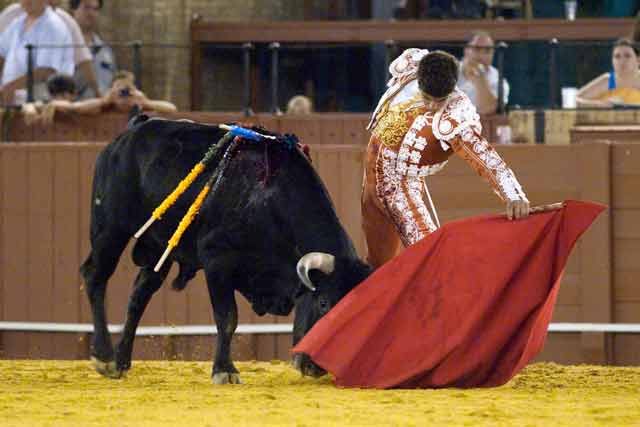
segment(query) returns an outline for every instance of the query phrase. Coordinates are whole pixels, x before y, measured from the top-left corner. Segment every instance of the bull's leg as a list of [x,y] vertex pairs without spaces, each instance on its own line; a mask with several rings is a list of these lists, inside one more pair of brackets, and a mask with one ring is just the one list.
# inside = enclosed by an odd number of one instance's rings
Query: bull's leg
[[213,368],[212,376],[214,384],[237,384],[241,383],[238,371],[231,360],[230,351],[231,340],[237,326],[237,307],[233,287],[218,275],[207,272],[207,285],[217,327],[217,345]]
[[170,269],[172,263],[166,262],[160,272],[156,273],[151,266],[146,266],[141,268],[135,281],[132,293],[129,299],[126,321],[121,339],[116,348],[116,376],[119,377],[124,373],[130,369],[134,339],[139,322],[153,294],[160,288]]
[[108,331],[104,304],[107,284],[117,265],[120,257],[126,246],[129,236],[122,233],[111,233],[103,232],[92,239],[92,249],[89,255],[81,267],[81,272],[85,281],[86,289],[90,303],[93,317],[94,329],[91,348],[91,358],[97,371],[106,376],[113,376],[115,371],[114,354],[110,335]]

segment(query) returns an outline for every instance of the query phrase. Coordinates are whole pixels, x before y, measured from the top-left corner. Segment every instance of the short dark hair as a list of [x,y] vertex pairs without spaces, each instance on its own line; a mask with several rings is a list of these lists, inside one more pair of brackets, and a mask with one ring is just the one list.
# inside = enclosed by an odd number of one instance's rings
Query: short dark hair
[[[80,3],[84,0],[70,0],[69,4],[72,11],[75,11],[80,5]],[[103,5],[103,0],[98,0],[99,5],[98,9],[102,9]]]
[[54,74],[48,78],[46,83],[48,91],[51,97],[59,96],[65,94],[70,94],[75,95],[76,91],[76,86],[74,81],[72,77],[68,75],[64,74]]
[[627,38],[619,38],[621,39],[617,39],[613,46],[612,50],[618,47],[628,47],[632,49],[635,53],[637,55],[639,55],[639,51],[636,43],[635,43],[631,40]]
[[418,68],[418,82],[420,90],[430,96],[437,98],[443,98],[449,95],[454,89],[457,83],[458,77],[458,62],[456,58],[450,54],[440,50],[436,50],[424,56],[420,61]]

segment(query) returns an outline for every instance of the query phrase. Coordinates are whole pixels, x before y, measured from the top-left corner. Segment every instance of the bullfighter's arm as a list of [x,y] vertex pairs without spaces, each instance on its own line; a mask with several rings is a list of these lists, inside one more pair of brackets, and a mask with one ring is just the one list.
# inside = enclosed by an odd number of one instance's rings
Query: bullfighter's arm
[[514,174],[504,161],[490,144],[478,133],[477,129],[470,126],[461,131],[459,135],[448,142],[455,152],[461,157],[482,177],[486,179],[500,198],[505,202],[514,201],[528,201],[526,196]]

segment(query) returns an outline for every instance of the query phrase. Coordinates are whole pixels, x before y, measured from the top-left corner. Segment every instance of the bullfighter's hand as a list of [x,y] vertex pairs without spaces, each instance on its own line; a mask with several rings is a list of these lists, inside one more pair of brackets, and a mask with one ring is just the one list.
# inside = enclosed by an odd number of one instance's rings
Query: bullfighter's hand
[[524,200],[511,200],[507,202],[506,211],[507,218],[510,220],[515,219],[519,219],[524,218],[528,216],[530,211],[530,205],[528,201]]

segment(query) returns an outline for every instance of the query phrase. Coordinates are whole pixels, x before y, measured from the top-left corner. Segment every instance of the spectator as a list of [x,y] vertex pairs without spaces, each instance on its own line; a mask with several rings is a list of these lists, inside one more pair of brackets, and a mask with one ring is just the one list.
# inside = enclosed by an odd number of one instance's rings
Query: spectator
[[[464,51],[464,55],[461,61],[458,83],[459,89],[466,93],[477,108],[480,114],[490,114],[495,113],[497,109],[498,83],[499,77],[497,69],[491,65],[493,61],[494,49],[494,42],[489,33],[482,31],[474,31],[468,39]],[[508,102],[509,90],[509,85],[505,78],[503,82],[503,97],[505,106]]]
[[[96,76],[93,69],[92,59],[92,55],[84,41],[81,29],[72,16],[68,14],[65,10],[59,7],[59,0],[49,0],[48,3],[53,9],[64,21],[71,34],[74,46],[74,60],[76,67],[76,72],[80,72],[89,86],[95,91],[99,90],[96,80]],[[7,6],[0,14],[0,34],[16,19],[25,13],[19,2]]]
[[62,101],[57,101],[53,103],[56,109],[64,112],[91,113],[97,113],[110,111],[121,112],[128,112],[136,105],[143,111],[163,113],[175,112],[177,109],[175,105],[167,101],[148,99],[145,94],[135,87],[134,78],[133,74],[127,71],[116,72],[112,86],[106,94],[100,98],[97,98],[74,102]]
[[579,90],[576,97],[576,102],[579,107],[611,108],[617,105],[640,105],[640,76],[638,54],[638,50],[629,39],[620,39],[614,45],[612,52],[612,60],[613,70],[603,74],[593,80]]
[[[24,90],[20,93],[24,95],[27,82],[27,45],[57,44],[64,45],[72,44],[71,35],[61,18],[47,4],[46,0],[21,0],[21,5],[26,13],[13,21],[0,37],[0,64],[2,68],[2,98],[5,103],[16,103],[15,95],[18,90]],[[73,52],[70,48],[62,49],[35,49],[33,58],[34,62],[33,78],[35,83],[43,83],[52,73],[59,72],[72,74],[74,69]],[[41,100],[46,97],[46,88],[41,84],[34,88],[34,95]]]
[[77,89],[74,80],[71,76],[62,74],[53,74],[47,81],[47,87],[49,94],[50,100],[60,100],[73,101],[76,97]]
[[32,103],[26,103],[22,105],[22,109],[26,124],[30,125],[39,122],[43,124],[48,125],[53,122],[56,106],[58,102],[67,103],[72,102],[76,97],[76,93],[75,82],[71,76],[62,74],[54,74],[47,79],[47,86],[50,102],[45,104],[39,101]]
[[93,69],[97,79],[98,91],[89,84],[87,82],[83,74],[77,73],[75,77],[78,90],[79,99],[85,99],[100,96],[108,91],[111,86],[117,68],[114,55],[112,49],[107,45],[97,33],[99,13],[103,5],[103,0],[70,0],[70,6],[74,16],[81,28],[84,40],[89,47],[90,45],[93,55]]
[[309,114],[313,112],[313,107],[311,99],[302,95],[298,95],[291,98],[288,103],[286,113],[292,115],[304,115]]

